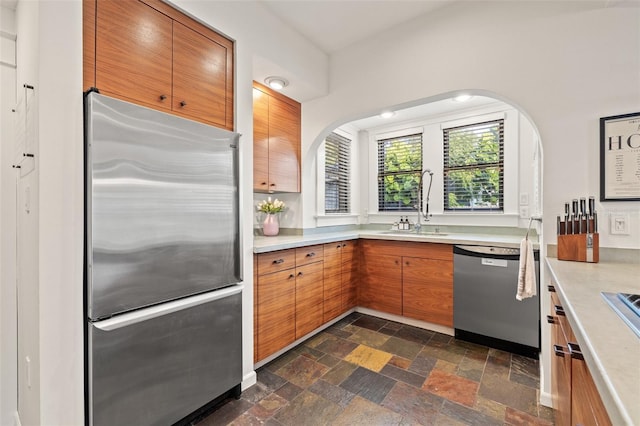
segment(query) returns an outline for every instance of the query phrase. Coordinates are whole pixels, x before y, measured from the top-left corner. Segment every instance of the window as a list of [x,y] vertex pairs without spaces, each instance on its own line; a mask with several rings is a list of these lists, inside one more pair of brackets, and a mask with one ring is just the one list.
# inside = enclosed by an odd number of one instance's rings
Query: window
[[503,211],[504,207],[503,193],[504,167],[504,119],[457,127],[444,129],[444,211]]
[[417,203],[418,187],[422,166],[422,133],[378,140],[378,211],[394,211],[415,210]]
[[351,140],[334,132],[329,135],[325,141],[325,213],[350,213],[350,187],[349,183],[350,173],[350,148]]

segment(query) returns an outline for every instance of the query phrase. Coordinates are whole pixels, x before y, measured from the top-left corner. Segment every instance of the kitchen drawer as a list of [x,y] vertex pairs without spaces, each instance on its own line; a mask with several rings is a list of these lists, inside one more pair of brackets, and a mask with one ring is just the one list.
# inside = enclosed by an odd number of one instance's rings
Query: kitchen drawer
[[296,253],[295,249],[291,249],[287,250],[283,250],[266,253],[262,253],[258,255],[258,274],[263,275],[288,269],[295,267],[296,257]]
[[324,248],[322,244],[318,245],[304,247],[300,247],[295,249],[295,260],[296,266],[306,265],[307,264],[323,260],[324,254]]

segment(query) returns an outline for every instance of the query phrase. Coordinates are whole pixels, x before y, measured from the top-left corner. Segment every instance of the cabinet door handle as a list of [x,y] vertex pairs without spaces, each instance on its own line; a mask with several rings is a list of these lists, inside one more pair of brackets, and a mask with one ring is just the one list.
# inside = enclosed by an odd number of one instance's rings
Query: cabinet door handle
[[294,274],[290,274],[288,278],[291,279],[291,278],[295,278]]
[[280,264],[284,263],[284,259],[280,258],[282,259],[279,259],[275,260],[271,263],[276,264]]
[[576,343],[568,342],[567,344],[569,352],[570,355],[572,359],[575,359],[584,361],[584,357],[583,354],[580,349],[579,345]]
[[549,292],[556,292],[555,286],[553,285],[548,285],[547,287]]
[[554,324],[556,323],[555,319],[556,318],[551,315],[547,315],[546,318],[547,316],[547,322],[550,324]]
[[307,253],[306,257],[313,257],[317,254],[314,252],[309,252],[311,253]]
[[557,315],[562,316],[566,316],[565,312],[562,306],[558,305],[554,305],[554,310],[556,314]]
[[556,356],[563,357],[566,355],[570,355],[569,354],[568,352],[565,352],[564,347],[560,345],[554,344],[553,347],[554,353]]
[[159,99],[162,101],[166,100],[167,96],[163,94],[161,95],[160,95]]
[[343,246],[341,247],[346,247],[346,243],[341,245]]
[[338,249],[340,249],[342,246],[340,244],[335,247]]
[[185,107],[187,105],[186,101],[181,101],[180,104],[181,107]]
[[267,185],[267,182],[262,182],[261,185]]
[[297,272],[299,273],[296,275],[301,276],[303,275],[303,272],[299,271],[301,272]]

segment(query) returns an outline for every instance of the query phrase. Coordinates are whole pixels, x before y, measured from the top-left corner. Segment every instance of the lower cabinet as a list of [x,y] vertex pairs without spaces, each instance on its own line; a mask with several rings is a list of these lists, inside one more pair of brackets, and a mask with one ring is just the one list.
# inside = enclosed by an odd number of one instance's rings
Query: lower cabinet
[[551,324],[552,350],[552,398],[555,415],[555,424],[559,426],[579,425],[592,426],[612,425],[585,361],[558,297],[554,286],[549,286],[551,297],[551,315],[547,315],[547,321]]
[[254,302],[255,318],[254,331],[254,362],[257,362],[279,351],[323,324],[323,245],[318,245],[265,253],[256,255],[257,261],[257,280],[253,283],[256,288]]
[[396,315],[408,317],[451,327],[453,322],[453,261],[452,246],[447,244],[420,243],[374,240],[349,240],[258,254],[254,259],[254,363],[263,360],[352,308],[360,306]]
[[323,262],[315,262],[310,264],[296,267],[295,278],[295,339],[300,338],[319,327],[323,324]]
[[453,326],[453,257],[452,246],[447,244],[420,243],[374,240],[366,240],[361,242],[362,281],[359,288],[359,302],[361,306],[393,314],[451,327]]

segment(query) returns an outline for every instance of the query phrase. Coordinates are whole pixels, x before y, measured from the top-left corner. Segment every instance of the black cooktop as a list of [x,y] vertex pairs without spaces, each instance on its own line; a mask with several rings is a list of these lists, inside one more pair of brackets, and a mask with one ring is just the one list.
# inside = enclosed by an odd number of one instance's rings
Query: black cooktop
[[638,337],[640,337],[640,295],[627,293],[611,293],[603,292],[602,295],[604,298],[625,323],[635,332]]

